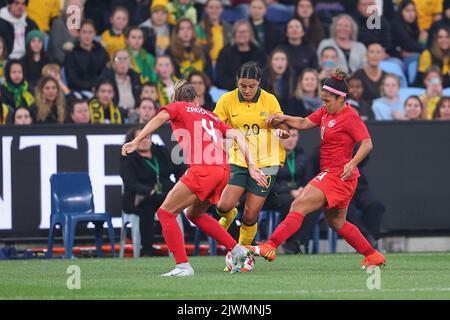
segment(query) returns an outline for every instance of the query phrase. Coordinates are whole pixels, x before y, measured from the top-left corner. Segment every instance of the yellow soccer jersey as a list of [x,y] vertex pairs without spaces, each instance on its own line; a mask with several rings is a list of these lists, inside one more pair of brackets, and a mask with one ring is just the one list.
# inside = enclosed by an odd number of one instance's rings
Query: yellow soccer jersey
[[[283,113],[275,96],[259,88],[254,99],[250,102],[245,102],[237,89],[225,94],[218,100],[214,113],[224,122],[233,128],[240,129],[246,138],[252,155],[259,168],[278,165],[284,165],[285,155],[285,151],[284,147],[275,133],[275,129],[268,126],[265,120],[269,114]],[[230,163],[243,167],[247,167],[244,157],[235,144],[229,154],[229,159]]]

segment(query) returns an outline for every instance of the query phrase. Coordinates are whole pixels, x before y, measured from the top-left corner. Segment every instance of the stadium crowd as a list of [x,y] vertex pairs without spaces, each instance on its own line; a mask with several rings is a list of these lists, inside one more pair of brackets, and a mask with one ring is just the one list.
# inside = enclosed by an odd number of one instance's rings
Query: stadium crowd
[[175,82],[182,78],[188,79],[196,86],[201,106],[213,111],[218,89],[229,90],[235,88],[235,73],[244,62],[257,61],[263,69],[262,88],[276,95],[285,114],[305,116],[321,106],[319,91],[322,82],[338,66],[351,73],[349,103],[358,110],[363,120],[450,120],[450,102],[445,89],[450,86],[450,0],[351,0],[343,1],[321,0],[193,0],[116,0],[102,1],[80,0],[0,0],[0,42],[1,124],[67,123],[98,124],[145,123],[157,112],[158,108],[169,103]]
[[[278,0],[104,0],[0,0],[0,125],[60,124],[146,124],[164,106],[170,103],[176,81],[185,78],[196,87],[199,105],[212,112],[219,94],[236,88],[236,71],[247,61],[256,61],[263,69],[261,87],[277,97],[284,113],[294,116],[306,116],[321,107],[320,90],[322,82],[332,75],[334,68],[339,67],[350,73],[348,103],[356,109],[364,120],[450,120],[450,91],[446,97],[446,88],[450,86],[450,0]],[[294,133],[291,140],[284,142],[289,157],[275,189],[276,198],[269,198],[266,209],[286,211],[290,208],[279,207],[292,200],[315,170],[314,164],[297,144],[298,136]],[[363,179],[365,184],[359,187],[352,205],[365,213],[368,220],[355,215],[355,221],[368,239],[376,241],[384,206],[370,195],[367,181]],[[123,165],[122,172],[125,184],[142,186],[147,181],[136,181],[135,171],[146,167],[137,155],[135,162]],[[157,207],[161,199],[153,196],[143,201],[147,207]],[[288,251],[297,252],[300,235],[293,237],[295,244]],[[139,212],[130,199],[130,211]],[[153,230],[147,230],[144,239],[153,234]],[[143,194],[148,194],[148,187],[144,187]]]

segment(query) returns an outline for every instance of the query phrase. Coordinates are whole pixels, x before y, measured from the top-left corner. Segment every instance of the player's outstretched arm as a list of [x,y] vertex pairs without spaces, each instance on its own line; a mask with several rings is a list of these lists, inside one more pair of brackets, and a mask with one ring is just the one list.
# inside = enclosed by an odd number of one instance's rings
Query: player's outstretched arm
[[229,129],[231,130],[227,130],[226,138],[234,140],[237,144],[240,151],[244,154],[245,160],[247,164],[250,176],[260,185],[266,188],[268,187],[267,178],[265,174],[256,166],[256,162],[252,158],[248,145],[243,134],[239,130],[233,129]]
[[343,181],[350,177],[355,167],[365,158],[366,158],[373,148],[373,146],[371,138],[367,138],[362,141],[361,140],[360,146],[358,150],[352,160],[345,165],[342,173],[340,176]]
[[316,124],[307,118],[298,117],[294,117],[286,115],[278,114],[270,114],[266,119],[266,123],[270,124],[273,126],[278,126],[281,124],[285,124],[290,127],[295,129],[302,130],[306,130],[314,127],[318,125]]
[[154,117],[148,122],[142,130],[137,137],[130,142],[123,145],[122,150],[122,155],[124,156],[135,151],[142,140],[150,135],[170,119],[169,113],[163,109]]

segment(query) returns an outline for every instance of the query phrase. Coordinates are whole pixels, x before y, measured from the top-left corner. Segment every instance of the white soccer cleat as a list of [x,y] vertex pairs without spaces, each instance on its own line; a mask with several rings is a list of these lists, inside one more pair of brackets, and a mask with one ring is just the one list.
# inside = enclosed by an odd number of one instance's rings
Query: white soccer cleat
[[243,268],[246,260],[249,257],[250,251],[244,247],[240,245],[236,245],[235,247],[230,253],[231,258],[233,267],[232,266],[231,273],[241,272],[240,271],[240,269]]
[[179,277],[190,276],[194,276],[194,271],[190,265],[181,267],[177,265],[174,269],[167,273],[161,275],[161,276],[166,277]]

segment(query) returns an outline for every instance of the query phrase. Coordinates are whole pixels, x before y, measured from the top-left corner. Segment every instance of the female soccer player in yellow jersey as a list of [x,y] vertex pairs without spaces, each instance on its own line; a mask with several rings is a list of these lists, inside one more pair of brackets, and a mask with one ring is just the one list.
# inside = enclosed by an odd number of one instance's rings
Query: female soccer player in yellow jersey
[[283,114],[275,96],[263,90],[259,87],[261,76],[261,68],[254,62],[246,62],[239,70],[237,76],[237,89],[224,94],[218,101],[214,113],[224,122],[233,128],[240,129],[246,137],[251,153],[257,164],[268,178],[268,188],[262,188],[250,177],[244,157],[238,151],[236,146],[229,150],[229,158],[231,170],[231,176],[225,188],[217,205],[217,212],[221,218],[219,222],[227,230],[239,212],[235,207],[242,195],[246,192],[246,200],[243,215],[243,223],[240,228],[239,245],[251,245],[257,231],[257,224],[259,213],[263,206],[266,198],[274,184],[279,166],[284,165],[285,153],[284,146],[280,143],[279,138],[285,139],[289,137],[288,126],[282,125],[276,129],[264,121],[269,114]]

